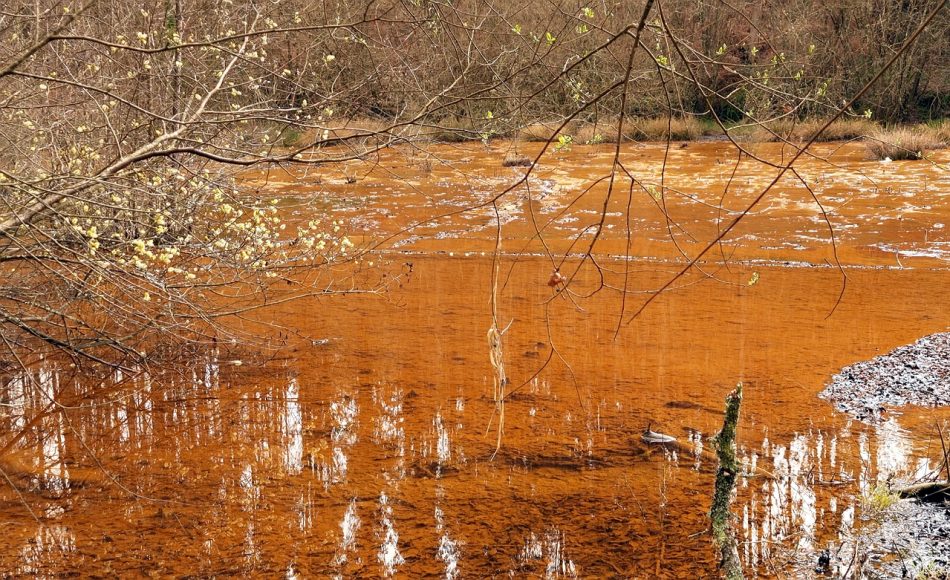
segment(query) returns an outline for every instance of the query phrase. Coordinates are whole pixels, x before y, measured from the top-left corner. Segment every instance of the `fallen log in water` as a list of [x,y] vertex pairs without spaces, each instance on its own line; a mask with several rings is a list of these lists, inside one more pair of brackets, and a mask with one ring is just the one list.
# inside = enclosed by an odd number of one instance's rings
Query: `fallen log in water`
[[[894,490],[900,497],[907,498],[915,498],[922,501],[935,502],[943,502],[950,501],[950,451],[947,446],[943,433],[943,427],[939,424],[935,424],[940,439],[941,447],[943,454],[943,462],[941,469],[946,469],[947,477],[945,481],[939,481],[923,482],[902,487]],[[939,475],[940,469],[937,470]]]
[[924,482],[893,489],[901,498],[915,498],[923,501],[934,502],[938,502],[950,500],[950,483],[946,482]]
[[714,494],[710,513],[713,539],[720,556],[720,572],[729,580],[742,580],[743,576],[734,529],[731,520],[730,505],[735,483],[740,467],[736,459],[736,432],[742,395],[742,386],[740,382],[734,391],[726,397],[726,410],[722,430],[715,438],[715,442],[719,464],[716,477]]

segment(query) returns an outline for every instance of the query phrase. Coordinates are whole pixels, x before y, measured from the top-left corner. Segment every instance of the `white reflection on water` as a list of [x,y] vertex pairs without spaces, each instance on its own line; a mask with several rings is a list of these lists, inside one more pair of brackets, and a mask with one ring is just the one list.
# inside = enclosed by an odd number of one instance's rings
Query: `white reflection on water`
[[7,383],[6,392],[8,402],[6,406],[7,410],[6,414],[12,419],[11,426],[13,430],[22,430],[26,424],[25,412],[27,404],[26,391],[26,385],[28,378],[24,375],[16,375]]
[[893,476],[902,474],[909,471],[909,462],[913,447],[906,431],[899,426],[895,417],[891,415],[887,419],[876,424],[875,431],[877,438],[877,453],[876,453],[878,480],[886,480]]
[[763,535],[780,541],[788,537],[790,516],[788,512],[789,504],[789,464],[786,456],[787,448],[782,445],[774,445],[772,449],[773,467],[774,478],[766,484],[768,501],[766,517],[763,528]]
[[[396,391],[388,399],[382,396],[375,397],[381,412],[374,419],[374,439],[377,444],[385,446],[392,450],[393,454],[398,457],[403,457],[405,453],[405,442],[406,438],[404,425],[403,408],[403,397],[401,391]],[[374,395],[378,395],[378,391],[374,391]]]
[[[544,575],[547,579],[564,577],[577,578],[576,564],[565,554],[563,533],[557,529],[549,529],[540,539],[533,531],[529,534],[521,551],[518,558],[522,566],[530,566],[532,562],[545,561]],[[512,571],[511,575],[515,575],[517,571]]]
[[119,443],[128,443],[130,432],[129,434],[128,414],[126,408],[123,406],[119,406],[116,410],[116,418],[119,428]]
[[20,549],[20,562],[15,574],[39,578],[52,578],[56,576],[48,575],[47,570],[55,568],[54,564],[57,559],[66,557],[76,551],[76,539],[73,533],[66,526],[56,524],[38,527],[36,534]]
[[325,487],[344,482],[347,477],[349,466],[346,450],[357,442],[357,420],[359,412],[359,408],[355,399],[345,394],[338,400],[331,403],[329,411],[332,424],[330,435],[331,448],[329,462],[322,458],[314,461],[313,468],[318,478],[323,482]]
[[[197,392],[202,392],[211,395],[220,387],[220,366],[217,349],[213,349],[204,363],[196,366],[192,372],[192,383]],[[196,439],[201,440],[206,433],[210,442],[215,436],[223,434],[221,404],[217,397],[211,396],[208,403],[208,410],[203,420],[198,423],[204,427],[195,431]],[[202,371],[202,376],[199,380],[198,373],[199,367]]]
[[245,568],[248,572],[253,569],[260,558],[260,554],[255,539],[255,532],[253,520],[248,520],[247,527],[245,535],[243,553],[245,560]]
[[[874,426],[852,425],[836,433],[820,432],[776,436],[751,450],[742,449],[744,471],[753,476],[743,479],[739,497],[751,496],[746,504],[737,506],[744,532],[743,557],[752,566],[765,565],[780,544],[803,552],[819,549],[837,530],[850,533],[855,524],[854,486],[837,487],[837,483],[859,479],[862,488],[891,475],[899,479],[928,472],[931,464],[926,458],[916,459],[911,440],[893,415]],[[223,425],[216,409],[219,402],[214,395],[201,404],[187,398],[190,391],[199,391],[218,381],[216,362],[203,362],[189,378],[199,378],[193,383],[169,387],[164,376],[156,375],[154,393],[148,375],[114,378],[134,386],[127,394],[90,409],[91,420],[75,424],[90,441],[101,430],[110,433],[110,443],[118,447],[141,446],[166,433],[153,434],[152,421],[179,421],[181,441],[199,441],[202,433],[213,432],[209,425]],[[265,450],[247,465],[240,457],[232,459],[222,485],[221,500],[254,510],[269,491],[264,485],[274,464],[294,473],[301,471],[304,455],[304,424],[299,384],[296,379],[230,404],[251,427],[234,429],[237,435],[265,447],[269,438],[273,452],[270,464]],[[481,565],[478,553],[469,554],[473,538],[445,523],[444,504],[434,505],[435,530],[424,551],[404,553],[407,539],[415,543],[418,537],[401,518],[394,522],[391,499],[384,493],[379,496],[375,545],[356,546],[360,521],[355,498],[347,505],[352,490],[343,484],[332,491],[349,495],[338,506],[344,510],[335,562],[342,563],[361,557],[380,567],[377,573],[396,574],[410,571],[415,566],[404,563],[418,552],[448,578],[458,578],[463,547],[470,567]],[[464,464],[460,396],[441,410],[421,409],[419,422],[405,425],[408,404],[399,390],[389,389],[371,405],[374,444],[384,446],[387,458],[405,456],[407,444],[422,442],[423,454],[441,466]],[[78,460],[74,435],[61,414],[53,414],[37,423],[36,436],[22,442],[32,474],[31,484],[65,492],[71,477],[82,480],[85,464]],[[363,456],[357,452],[359,406],[352,395],[337,395],[324,414],[323,448],[310,454],[323,460],[319,476],[324,484],[345,482],[350,469],[352,483],[363,481]],[[563,532],[542,530],[525,538],[524,545],[511,547],[525,564],[550,577],[576,575],[575,563],[566,555]],[[40,389],[56,393],[59,375],[47,368],[31,377],[15,377],[7,383],[6,425],[19,425],[46,401]],[[328,501],[319,481],[309,490],[280,496],[296,502],[289,526],[305,530],[316,528],[316,507]],[[244,533],[247,555],[259,558],[271,531],[257,514]],[[709,450],[701,434],[690,431],[688,446],[682,450],[683,465],[698,469]],[[586,434],[597,432],[605,423],[598,411],[586,417]],[[586,453],[594,451],[599,438],[588,437],[574,446]],[[401,485],[389,472],[383,472],[384,481]],[[770,471],[769,477],[759,473],[758,465]],[[311,485],[310,477],[293,480]],[[578,546],[575,557],[586,556]],[[152,400],[160,410],[152,412]],[[397,527],[403,534],[401,547]]]
[[816,496],[813,485],[814,480],[811,476],[811,459],[812,455],[809,451],[808,438],[804,435],[797,435],[789,444],[789,478],[791,509],[793,523],[797,528],[799,534],[798,548],[809,550],[813,548],[817,515]]
[[[796,433],[785,446],[764,438],[761,450],[763,458],[772,458],[768,472],[756,469],[757,452],[743,451],[743,468],[752,484],[748,502],[741,506],[741,523],[744,537],[743,558],[747,566],[756,567],[767,561],[776,562],[777,552],[810,570],[822,542],[852,543],[856,529],[856,508],[862,495],[868,494],[876,483],[887,480],[912,481],[932,472],[931,462],[925,458],[914,460],[914,447],[908,433],[900,427],[894,415],[881,422],[861,429],[850,422],[836,434],[818,432]],[[841,457],[856,457],[857,463],[848,465]],[[823,529],[825,537],[819,540]]]
[[334,565],[338,565],[346,563],[348,559],[348,554],[356,549],[357,533],[360,527],[361,521],[357,514],[357,508],[356,499],[353,497],[344,513],[339,525],[341,532],[340,543],[333,561]]
[[324,479],[331,483],[338,483],[346,479],[348,468],[348,459],[342,447],[333,447],[332,468],[329,476]]
[[316,512],[311,482],[307,483],[306,493],[301,492],[294,505],[293,509],[296,513],[298,527],[301,532],[308,530],[316,523]]
[[936,469],[927,456],[918,458],[914,469],[909,473],[912,475],[908,478],[914,481],[919,481],[927,479],[932,479],[938,476],[943,466],[942,462],[938,462]]
[[255,483],[253,472],[253,467],[248,463],[243,469],[238,480],[238,485],[243,492],[241,503],[246,511],[251,512],[256,508],[261,492],[260,488]]
[[353,445],[357,440],[356,423],[359,409],[355,399],[347,395],[343,395],[339,400],[331,403],[330,409],[333,425],[331,432],[331,438],[334,443],[340,445]]
[[437,413],[433,420],[433,424],[436,434],[436,456],[440,466],[447,464],[451,458],[451,450],[448,432],[445,427],[440,413]]
[[[460,549],[457,541],[452,539],[445,528],[443,511],[437,504],[434,511],[436,533],[439,535],[439,544],[436,557],[444,563],[445,567],[445,578],[448,580],[453,580],[459,576],[459,571]],[[440,497],[445,493],[440,486],[437,490],[437,497]]]
[[220,382],[220,366],[218,358],[218,352],[215,348],[211,353],[208,361],[204,366],[203,386],[208,390],[217,389]]
[[285,578],[288,580],[297,580],[298,577],[294,562],[289,562],[285,571]]
[[861,464],[859,468],[858,482],[858,486],[861,494],[865,494],[869,491],[872,481],[872,471],[870,447],[867,433],[863,431],[858,434],[859,456]]
[[42,463],[40,467],[42,474],[42,486],[57,495],[61,495],[69,490],[69,472],[62,454],[65,449],[65,436],[62,414],[56,414],[43,422],[46,429],[42,439]]
[[139,437],[139,446],[143,445],[148,446],[151,441],[154,427],[153,423],[152,382],[151,375],[146,373],[141,378],[142,386],[133,393],[133,400],[138,410],[136,414],[136,427]]
[[291,474],[298,474],[303,468],[303,433],[302,414],[299,401],[299,391],[296,377],[287,384],[284,395],[286,403],[281,422],[282,434],[285,440],[284,459],[285,469]]
[[59,373],[57,367],[48,365],[44,363],[35,372],[25,371],[13,376],[7,381],[3,394],[3,403],[0,407],[1,416],[9,420],[11,429],[24,429],[27,425],[27,416],[28,411],[39,409],[54,401],[60,386]]
[[829,463],[831,467],[837,467],[837,449],[838,437],[832,437],[829,448]]
[[852,504],[842,512],[839,531],[841,535],[849,535],[853,527],[855,515],[855,505]]
[[383,572],[385,576],[389,576],[393,575],[398,567],[402,565],[405,561],[399,550],[398,545],[399,536],[395,529],[392,519],[393,513],[386,493],[382,492],[379,499],[380,511],[380,523],[382,542],[377,557],[383,568]]
[[694,458],[693,469],[697,471],[700,469],[702,462],[702,454],[704,449],[704,445],[702,433],[698,431],[693,431],[691,430],[688,435],[688,441],[692,448]]

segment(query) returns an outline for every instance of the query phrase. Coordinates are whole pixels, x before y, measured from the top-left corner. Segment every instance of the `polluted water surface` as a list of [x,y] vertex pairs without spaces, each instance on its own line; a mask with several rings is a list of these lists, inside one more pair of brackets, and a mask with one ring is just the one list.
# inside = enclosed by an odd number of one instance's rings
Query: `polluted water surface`
[[[737,450],[744,469],[732,505],[742,564],[751,577],[810,577],[825,550],[836,554],[839,574],[848,565],[842,546],[875,521],[870,499],[881,482],[909,482],[933,474],[942,464],[935,424],[950,417],[940,406],[894,407],[873,421],[860,421],[817,396],[842,369],[950,328],[950,253],[947,151],[932,162],[868,162],[860,145],[824,144],[798,168],[805,184],[785,177],[713,251],[634,318],[633,313],[754,199],[775,175],[774,168],[742,158],[722,143],[695,143],[671,150],[662,176],[663,145],[624,145],[625,167],[643,183],[606,195],[612,148],[591,146],[546,156],[519,186],[529,168],[503,168],[501,162],[510,144],[435,146],[424,168],[409,151],[395,149],[348,169],[357,179],[274,170],[247,174],[280,202],[289,219],[306,220],[298,200],[319,197],[361,250],[360,276],[391,279],[384,292],[302,299],[267,310],[268,326],[248,324],[271,348],[220,344],[198,349],[185,360],[95,378],[53,359],[3,377],[3,538],[0,542],[0,567],[12,576],[104,575],[318,577],[567,577],[679,578],[715,576],[717,561],[707,529],[716,463],[711,438],[722,425],[724,398],[739,381],[745,388]],[[502,437],[486,332],[491,328],[494,292],[507,378]],[[789,155],[779,145],[759,145],[755,154],[778,161]],[[647,428],[676,440],[657,445],[641,438]],[[569,282],[549,285],[555,267]]]

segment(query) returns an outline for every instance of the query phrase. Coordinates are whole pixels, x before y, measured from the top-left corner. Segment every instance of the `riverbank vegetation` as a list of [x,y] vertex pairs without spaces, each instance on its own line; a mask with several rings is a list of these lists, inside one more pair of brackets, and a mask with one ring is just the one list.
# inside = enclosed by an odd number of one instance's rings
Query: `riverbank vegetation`
[[[870,159],[921,159],[926,152],[950,147],[950,122],[945,120],[925,123],[887,125],[862,117],[839,119],[820,132],[824,124],[822,119],[780,119],[769,123],[730,124],[722,128],[708,117],[651,117],[625,119],[623,134],[618,135],[618,118],[589,122],[572,122],[562,127],[559,121],[537,122],[506,132],[493,133],[490,138],[526,142],[557,142],[559,136],[581,145],[597,145],[620,142],[645,142],[715,140],[733,139],[745,143],[782,142],[803,143],[815,138],[815,142],[846,141],[860,141],[866,143]],[[443,123],[438,130],[417,129],[403,138],[423,143],[450,143],[486,139],[476,125],[455,120],[450,123]],[[329,133],[337,137],[352,136],[359,131],[370,132],[385,128],[382,122],[360,118],[329,129]],[[317,144],[320,140],[314,132],[295,132],[284,137],[283,144],[287,147],[298,147],[305,144]]]

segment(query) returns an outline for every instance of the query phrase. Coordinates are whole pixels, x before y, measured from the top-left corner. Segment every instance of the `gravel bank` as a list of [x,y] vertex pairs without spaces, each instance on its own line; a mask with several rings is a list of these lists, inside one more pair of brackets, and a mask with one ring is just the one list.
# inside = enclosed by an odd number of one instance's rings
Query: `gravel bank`
[[899,347],[889,353],[845,367],[833,377],[830,384],[818,395],[832,402],[837,410],[848,413],[860,420],[869,422],[877,419],[881,411],[889,408],[913,405],[926,407],[950,405],[950,332],[929,335],[912,344]]

